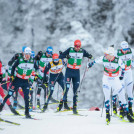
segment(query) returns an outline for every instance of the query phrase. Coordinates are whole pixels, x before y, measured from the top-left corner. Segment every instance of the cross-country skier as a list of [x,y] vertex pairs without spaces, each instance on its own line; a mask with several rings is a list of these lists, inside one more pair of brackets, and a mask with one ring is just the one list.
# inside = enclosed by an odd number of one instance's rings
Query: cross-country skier
[[[22,57],[19,57],[19,59],[15,61],[14,65],[12,66],[11,75],[11,86],[9,90],[8,94],[5,98],[3,102],[0,106],[0,109],[2,109],[4,105],[8,98],[12,96],[15,91],[20,87],[22,88],[24,94],[25,106],[25,112],[26,118],[31,118],[30,114],[29,113],[29,87],[30,89],[29,83],[28,81],[31,75],[33,68],[38,69],[38,68],[34,62],[34,61],[31,57],[31,50],[28,46],[26,49],[25,47],[24,53]],[[16,73],[16,77],[14,78],[15,69],[16,71],[17,69]]]
[[[22,52],[21,53],[17,53],[12,57],[8,63],[8,75],[10,78],[12,66],[13,65],[15,61],[19,59],[19,57],[22,57],[25,49],[27,47],[25,46],[22,47]],[[15,110],[17,107],[17,102],[18,92],[19,88],[14,94],[14,98],[13,96],[14,100],[13,107]],[[20,92],[20,91],[19,90],[19,92]],[[23,95],[22,96],[23,98]]]
[[[4,91],[2,87],[2,86],[4,83],[2,83],[3,81],[4,78],[5,80],[5,68],[4,70],[1,60],[0,62],[0,94],[3,99],[4,99],[5,95]],[[12,112],[16,115],[18,115],[18,112],[14,109],[13,108],[10,101],[9,100],[8,98],[7,102],[6,102],[9,107],[11,111]],[[2,85],[1,85],[1,84],[2,84]]]
[[66,88],[65,93],[63,98],[64,104],[64,106],[67,105],[67,95],[70,85],[71,80],[72,80],[73,86],[73,94],[74,92],[73,101],[73,112],[74,114],[78,114],[77,107],[77,99],[78,95],[77,94],[77,90],[79,86],[80,82],[80,69],[83,56],[84,57],[86,57],[90,59],[92,58],[92,55],[87,52],[87,51],[82,48],[81,47],[81,41],[79,40],[75,40],[74,43],[74,47],[72,47],[68,48],[65,52],[61,53],[60,57],[61,59],[66,58],[68,59],[66,72],[65,75],[65,80]]
[[[45,94],[49,91],[45,91],[48,89],[46,87],[42,85],[43,81],[45,67],[49,64],[48,63],[52,61],[53,49],[50,45],[49,48],[48,46],[45,53],[44,53],[41,51],[39,51],[35,58],[36,61],[38,61],[39,67],[38,78],[37,82],[38,86],[37,97],[37,107],[40,108],[40,96],[41,90],[43,87],[44,91],[44,99],[46,99],[47,94]],[[47,76],[48,78],[48,74],[47,72]]]
[[[133,80],[131,66],[132,60],[132,56],[134,56],[134,50],[129,47],[128,42],[124,41],[122,42],[121,42],[120,46],[121,48],[116,51],[116,56],[119,58],[124,62],[125,66],[124,77],[122,81],[121,79],[121,81],[123,85],[124,89],[126,92],[128,99],[128,105],[129,111],[132,116],[134,116],[133,113],[132,109],[133,99]],[[116,96],[113,96],[113,111],[116,115],[117,111],[116,102],[117,98]],[[123,110],[121,101],[119,101],[120,105],[120,116],[124,116],[121,114],[123,114]]]
[[55,83],[58,82],[58,83],[62,88],[64,92],[64,77],[62,71],[63,68],[65,63],[64,63],[62,59],[59,59],[59,56],[56,52],[54,55],[53,53],[52,60],[53,61],[49,62],[49,63],[46,67],[44,73],[44,78],[43,82],[44,80],[44,84],[47,88],[48,87],[48,83],[47,76],[46,76],[48,71],[50,71],[49,87],[50,88],[48,98],[45,104],[44,105],[43,110],[42,108],[42,112],[45,112],[48,106],[49,100],[50,100],[54,90]]
[[[121,101],[123,105],[123,108],[128,120],[131,122],[134,122],[134,120],[132,116],[130,115],[127,104],[126,105],[125,93],[123,89],[123,87],[119,79],[123,79],[125,66],[122,61],[122,60],[117,57],[114,56],[114,48],[115,47],[111,46],[107,48],[104,53],[106,55],[96,59],[92,62],[88,64],[88,66],[89,68],[93,66],[96,63],[103,63],[104,68],[103,83],[103,90],[105,98],[106,117],[106,121],[108,125],[110,122],[110,112],[109,114],[110,108],[110,100],[111,88],[114,89],[114,94],[118,94],[119,98]],[[121,76],[119,77],[120,66],[122,69]]]

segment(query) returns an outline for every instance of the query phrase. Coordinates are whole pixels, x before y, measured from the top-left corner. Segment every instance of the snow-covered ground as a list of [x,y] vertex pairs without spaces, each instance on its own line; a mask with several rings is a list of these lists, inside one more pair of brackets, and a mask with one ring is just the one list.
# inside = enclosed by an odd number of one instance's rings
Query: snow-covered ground
[[[1,122],[0,123],[0,128],[3,128],[3,130],[0,130],[0,134],[120,134],[130,134],[134,132],[134,124],[132,123],[125,122],[121,122],[118,118],[114,117],[111,118],[111,122],[110,125],[106,125],[105,120],[105,112],[101,118],[101,111],[90,111],[86,109],[82,109],[78,112],[83,115],[89,115],[87,116],[80,116],[72,115],[72,111],[56,113],[51,109],[50,109],[45,113],[41,113],[33,112],[30,114],[35,116],[32,116],[41,120],[38,120],[26,119],[22,116],[6,115],[11,113],[11,112],[7,110],[3,110],[0,114],[1,114],[0,117],[8,120],[16,122],[21,124],[20,126],[12,125],[7,123]],[[18,110],[23,114],[25,112],[23,111]]]

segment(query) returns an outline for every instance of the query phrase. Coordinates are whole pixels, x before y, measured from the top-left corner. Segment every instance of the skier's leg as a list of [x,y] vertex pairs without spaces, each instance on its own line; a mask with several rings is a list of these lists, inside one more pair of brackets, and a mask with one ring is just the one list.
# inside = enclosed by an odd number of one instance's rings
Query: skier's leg
[[74,114],[78,114],[77,107],[77,101],[78,97],[77,99],[78,96],[78,92],[77,92],[80,82],[80,74],[79,70],[76,70],[74,74],[73,73],[74,77],[72,78],[73,88],[73,95],[74,93],[73,100],[73,112]]
[[[2,104],[0,106],[0,110],[1,112],[3,108],[8,99],[12,96],[13,96],[13,94],[18,88],[19,87],[17,79],[15,79],[12,83],[10,87],[7,95],[4,99]],[[16,115],[20,115],[19,114],[15,109],[13,109],[12,105],[9,105],[10,110]]]
[[130,69],[126,74],[126,92],[128,96],[128,103],[129,111],[132,116],[134,116],[132,108],[133,102],[133,83],[132,72]]
[[29,87],[30,89],[28,81],[26,82],[25,80],[24,86],[23,84],[22,89],[24,94],[25,108],[25,112],[26,118],[31,118],[30,114],[29,113]]
[[110,109],[110,98],[111,90],[111,86],[108,80],[108,77],[104,75],[103,78],[103,91],[105,99],[105,103],[106,115],[106,122],[108,122],[109,124],[110,120],[110,111],[109,113]]
[[[43,107],[42,112],[45,112],[48,106],[48,104],[50,100],[54,90],[54,86],[56,82],[55,79],[55,77],[50,77],[49,84],[49,88],[50,88],[47,100]],[[55,82],[55,83],[54,84],[54,82]]]

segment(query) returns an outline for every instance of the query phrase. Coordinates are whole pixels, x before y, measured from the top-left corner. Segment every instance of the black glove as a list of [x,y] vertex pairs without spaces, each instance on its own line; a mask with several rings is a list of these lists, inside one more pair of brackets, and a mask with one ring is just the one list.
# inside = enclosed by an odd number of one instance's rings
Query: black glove
[[62,51],[59,51],[59,54],[62,54]]
[[47,88],[48,86],[48,82],[44,82],[45,87]]
[[14,80],[14,76],[10,76],[10,82],[13,82]]
[[38,55],[42,55],[42,51],[40,51],[39,50]]
[[90,53],[88,57],[90,59],[93,57]]
[[121,80],[123,80],[123,77],[121,76],[118,78]]
[[72,57],[69,55],[67,55],[66,58],[69,59]]
[[35,73],[34,81],[36,81],[38,79],[38,75],[36,74]]
[[124,76],[125,69],[122,69],[121,76],[118,78],[121,80],[123,80]]
[[91,68],[94,64],[94,62],[89,63],[87,64],[87,68]]

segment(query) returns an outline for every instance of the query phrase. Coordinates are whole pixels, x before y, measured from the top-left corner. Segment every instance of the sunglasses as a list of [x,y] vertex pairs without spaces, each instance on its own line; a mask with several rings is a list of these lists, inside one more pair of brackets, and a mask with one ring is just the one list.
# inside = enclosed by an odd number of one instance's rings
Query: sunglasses
[[54,61],[59,61],[59,59],[54,59]]
[[80,48],[82,46],[78,45],[73,46],[76,48]]
[[25,53],[25,55],[30,55],[31,57],[31,53]]
[[130,49],[128,48],[125,48],[121,50],[126,51]]

